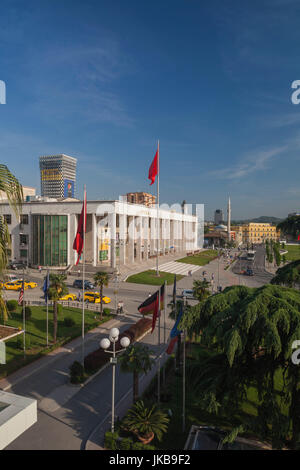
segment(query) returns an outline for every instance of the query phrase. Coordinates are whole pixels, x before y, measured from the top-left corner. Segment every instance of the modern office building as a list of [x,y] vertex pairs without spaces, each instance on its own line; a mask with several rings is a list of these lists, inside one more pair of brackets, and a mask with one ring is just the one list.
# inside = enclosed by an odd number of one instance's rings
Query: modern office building
[[214,221],[216,225],[218,225],[222,224],[224,220],[223,215],[223,211],[221,209],[217,209],[214,214]]
[[[159,238],[159,254],[163,255],[172,252],[190,252],[198,248],[197,237],[198,217],[193,215],[174,210],[159,209],[159,237],[157,237],[157,208],[120,201],[87,201],[87,208],[86,249],[85,254],[86,263],[96,267],[105,265],[115,268],[122,265],[130,265],[136,262],[146,261],[150,257],[154,257],[157,252],[157,238]],[[7,202],[0,203],[0,213],[5,216],[11,236],[11,246],[9,254],[10,260],[25,261],[34,266],[70,266],[75,264],[77,260],[77,255],[73,248],[73,244],[83,203],[77,200],[48,200],[44,200],[24,202],[22,209],[22,215],[18,219]]]
[[41,181],[41,195],[45,197],[58,198],[74,198],[76,187],[76,171],[77,159],[63,154],[58,155],[42,156],[39,158]]

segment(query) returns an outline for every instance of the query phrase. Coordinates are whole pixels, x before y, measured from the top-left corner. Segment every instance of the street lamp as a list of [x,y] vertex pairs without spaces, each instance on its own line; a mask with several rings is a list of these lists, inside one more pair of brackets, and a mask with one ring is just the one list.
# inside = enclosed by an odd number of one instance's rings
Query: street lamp
[[[109,338],[104,338],[100,341],[100,345],[103,350],[108,353],[112,354],[110,361],[113,367],[112,372],[112,413],[111,430],[112,434],[114,432],[115,400],[115,367],[117,363],[117,359],[116,354],[121,352],[125,350],[129,346],[130,342],[129,338],[125,336],[121,339],[120,343],[123,349],[116,351],[115,347],[116,341],[117,343],[119,337],[119,333],[120,333],[118,328],[112,328],[109,333]],[[113,345],[113,350],[109,351],[108,349],[112,343]]]

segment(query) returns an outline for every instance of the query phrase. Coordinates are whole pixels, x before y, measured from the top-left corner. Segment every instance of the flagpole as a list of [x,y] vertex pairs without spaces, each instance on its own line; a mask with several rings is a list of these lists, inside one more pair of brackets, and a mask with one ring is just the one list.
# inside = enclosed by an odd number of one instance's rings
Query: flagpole
[[83,212],[83,259],[82,280],[82,365],[84,368],[84,339],[85,333],[84,329],[85,323],[85,304],[84,300],[85,284],[85,242],[86,220],[86,185],[84,185]]
[[25,302],[24,298],[25,296],[25,292],[24,271],[24,266],[23,269],[23,281],[22,285],[23,295],[22,303],[23,311],[23,332],[24,330],[23,339],[23,345],[24,359],[26,355],[26,346],[25,329]]
[[158,382],[158,405],[160,402],[160,310],[161,292],[159,287],[158,302],[158,324],[158,374],[157,378]]
[[158,153],[157,172],[158,170],[157,177],[157,253],[156,272],[157,276],[159,276],[159,255],[160,237],[159,210],[159,178],[160,170],[159,159],[160,161],[159,152],[159,139],[158,141]]
[[46,286],[47,286],[46,297],[46,321],[47,325],[46,327],[47,331],[46,336],[47,346],[48,348],[48,298],[49,280],[49,269],[47,269]]
[[165,280],[164,287],[164,345],[166,342],[166,310],[167,288],[167,283]]

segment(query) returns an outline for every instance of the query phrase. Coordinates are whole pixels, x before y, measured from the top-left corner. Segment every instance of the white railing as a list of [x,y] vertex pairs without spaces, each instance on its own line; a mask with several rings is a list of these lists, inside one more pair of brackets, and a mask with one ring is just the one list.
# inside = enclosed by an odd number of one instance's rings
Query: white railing
[[[62,306],[69,307],[77,308],[81,309],[82,307],[82,302],[74,301],[59,301],[58,303],[62,305]],[[41,300],[26,300],[24,305],[33,306],[46,306],[46,302]],[[85,302],[85,308],[89,310],[100,312],[101,306],[101,304],[96,304],[88,302]],[[52,307],[53,306],[53,302],[52,301],[48,301],[48,306]],[[109,308],[104,304],[103,304],[103,308]],[[111,307],[110,310],[112,311]]]

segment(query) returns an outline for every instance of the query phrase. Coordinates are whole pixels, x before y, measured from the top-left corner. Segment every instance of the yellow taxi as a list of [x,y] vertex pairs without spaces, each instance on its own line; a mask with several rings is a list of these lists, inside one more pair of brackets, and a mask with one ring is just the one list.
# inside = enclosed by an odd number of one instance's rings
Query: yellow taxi
[[70,293],[68,294],[67,294],[61,297],[59,300],[68,301],[73,301],[77,300],[77,296],[74,294]]
[[[84,297],[84,301],[95,303],[101,303],[100,296],[100,294],[99,293],[91,292],[85,292]],[[102,297],[102,302],[105,304],[107,304],[111,302],[111,300],[109,297],[105,296]]]
[[[22,282],[20,281],[16,281],[14,282],[7,282],[4,284],[4,288],[7,290],[13,290],[17,291],[21,290],[22,286]],[[24,288],[25,290],[29,288],[28,287],[25,283],[24,285]]]
[[25,282],[25,286],[27,286],[27,287],[32,289],[37,287],[37,283],[36,282],[26,281]]

